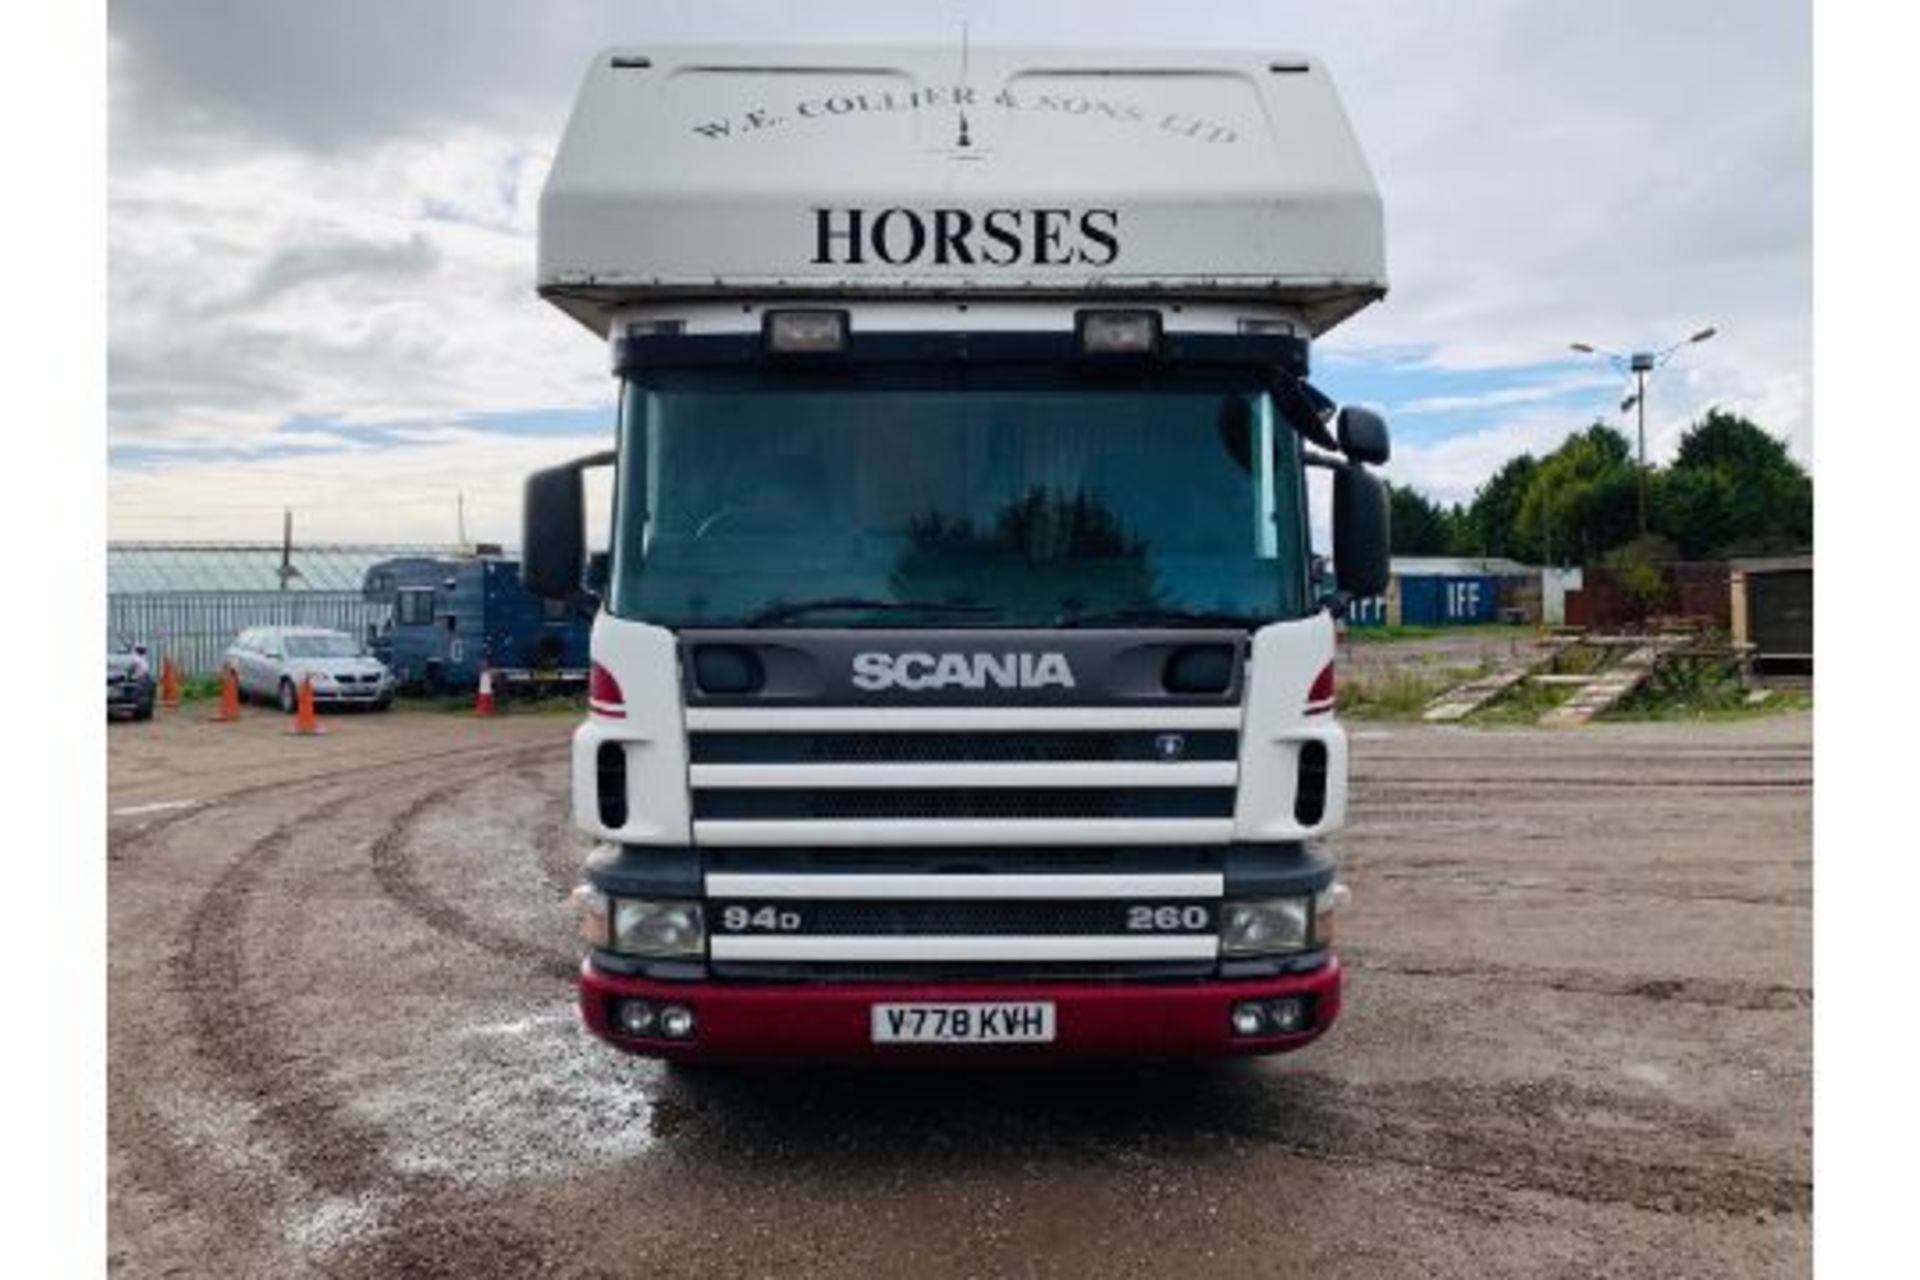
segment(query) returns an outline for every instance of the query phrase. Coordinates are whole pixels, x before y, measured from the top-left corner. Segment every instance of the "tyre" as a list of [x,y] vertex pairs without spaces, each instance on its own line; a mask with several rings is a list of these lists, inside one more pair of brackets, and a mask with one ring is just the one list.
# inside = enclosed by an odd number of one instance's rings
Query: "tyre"
[[378,712],[385,712],[391,710],[393,698],[390,695],[381,697],[374,702],[373,709]]
[[296,712],[298,704],[298,694],[292,680],[283,678],[279,684],[278,695],[278,706],[283,713],[291,715]]
[[132,713],[132,719],[136,721],[148,721],[152,719],[154,714],[154,704],[151,700],[136,706]]

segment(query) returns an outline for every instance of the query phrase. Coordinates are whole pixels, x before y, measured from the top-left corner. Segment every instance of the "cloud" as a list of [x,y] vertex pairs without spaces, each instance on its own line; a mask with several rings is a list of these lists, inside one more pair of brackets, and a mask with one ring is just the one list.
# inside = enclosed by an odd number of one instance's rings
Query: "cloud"
[[547,158],[526,139],[458,133],[433,142],[401,139],[370,147],[349,159],[283,151],[116,168],[109,181],[109,430],[115,442],[165,438],[244,443],[271,435],[292,417],[320,417],[344,423],[398,423],[478,412],[606,405],[612,395],[602,351],[575,326],[536,298],[532,290],[533,211]]
[[[423,431],[410,442],[372,449],[350,446],[294,456],[190,455],[190,460],[161,468],[118,466],[109,471],[109,537],[116,539],[277,537],[282,509],[292,509],[298,536],[307,541],[392,541],[452,544],[462,504],[469,539],[518,545],[521,485],[530,471],[606,447],[606,435],[516,437],[445,426]],[[590,529],[605,529],[605,488],[596,487],[589,512]]]
[[1570,392],[1591,391],[1614,386],[1618,378],[1585,373],[1579,374],[1551,376],[1540,381],[1468,393],[1424,396],[1397,404],[1394,408],[1398,416],[1449,415],[1566,398]]

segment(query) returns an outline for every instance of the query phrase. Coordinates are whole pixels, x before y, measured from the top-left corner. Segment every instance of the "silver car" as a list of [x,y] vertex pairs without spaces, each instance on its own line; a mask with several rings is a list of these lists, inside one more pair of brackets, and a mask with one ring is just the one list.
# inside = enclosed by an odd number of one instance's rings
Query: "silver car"
[[224,661],[236,670],[241,697],[275,702],[287,714],[297,710],[299,684],[310,676],[316,703],[363,706],[383,710],[391,705],[394,683],[388,668],[369,654],[361,640],[342,632],[311,627],[269,626],[244,630],[226,651]]

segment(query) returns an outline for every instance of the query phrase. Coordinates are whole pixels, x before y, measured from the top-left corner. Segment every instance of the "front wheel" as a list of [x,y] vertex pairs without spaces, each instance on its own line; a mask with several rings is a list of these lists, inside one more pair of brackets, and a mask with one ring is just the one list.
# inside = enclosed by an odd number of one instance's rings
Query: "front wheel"
[[297,690],[291,680],[283,678],[279,684],[278,695],[278,706],[283,713],[291,715],[296,712],[298,704]]
[[391,710],[393,698],[389,695],[378,698],[373,705],[373,709],[379,712],[383,712]]

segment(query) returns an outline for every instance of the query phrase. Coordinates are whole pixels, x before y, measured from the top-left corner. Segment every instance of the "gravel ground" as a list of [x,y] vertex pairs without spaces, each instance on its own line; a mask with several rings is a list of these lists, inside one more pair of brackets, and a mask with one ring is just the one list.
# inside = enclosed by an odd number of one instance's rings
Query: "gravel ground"
[[294,738],[267,712],[223,727],[192,711],[110,729],[110,1244],[113,1269],[128,1276],[1114,1275],[1539,1276],[1805,1275],[1811,1262],[1811,719],[1791,715],[1727,725],[1605,725],[1572,732],[1356,728],[1354,824],[1337,845],[1356,898],[1342,926],[1348,1012],[1325,1040],[1292,1057],[1216,1067],[1015,1072],[673,1071],[602,1048],[575,1025],[568,976],[575,962],[564,898],[584,846],[565,819],[566,719],[534,714],[483,722],[439,713],[327,718],[324,738]]
[[1368,680],[1398,669],[1419,668],[1440,671],[1488,666],[1499,667],[1525,665],[1544,649],[1537,632],[1517,630],[1500,633],[1469,630],[1410,639],[1386,641],[1353,638],[1363,631],[1350,628],[1341,638],[1338,651],[1341,677]]

